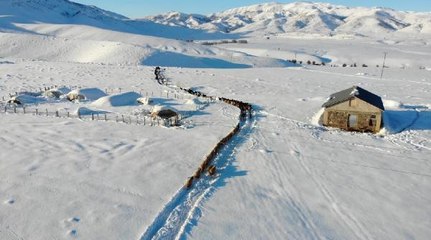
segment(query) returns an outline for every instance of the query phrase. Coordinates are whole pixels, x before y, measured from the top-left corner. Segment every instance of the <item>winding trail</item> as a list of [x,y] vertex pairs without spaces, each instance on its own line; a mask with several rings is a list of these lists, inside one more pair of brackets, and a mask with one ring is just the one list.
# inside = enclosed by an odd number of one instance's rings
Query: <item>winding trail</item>
[[[225,181],[229,176],[223,173],[227,168],[231,167],[233,162],[235,161],[236,147],[242,143],[250,133],[252,128],[256,120],[252,117],[253,110],[250,104],[231,99],[208,96],[200,92],[189,89],[180,88],[173,86],[171,88],[179,89],[195,96],[213,99],[217,99],[231,105],[238,107],[240,110],[240,117],[237,126],[224,138],[219,142],[205,159],[193,176],[188,179],[186,184],[181,187],[155,218],[151,225],[147,229],[139,238],[140,240],[173,239],[184,239],[191,230],[193,226],[195,226],[201,215],[200,207],[202,204],[202,200],[208,199],[219,188],[224,185]],[[211,166],[213,166],[217,169],[218,173],[214,174],[209,172],[205,174]]]

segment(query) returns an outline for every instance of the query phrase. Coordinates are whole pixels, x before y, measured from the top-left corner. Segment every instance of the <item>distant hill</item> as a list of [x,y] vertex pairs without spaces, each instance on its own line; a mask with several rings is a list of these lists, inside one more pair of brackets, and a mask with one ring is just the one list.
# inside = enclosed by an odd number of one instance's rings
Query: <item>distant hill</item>
[[58,36],[58,27],[52,28],[41,27],[42,24],[59,25],[62,29],[59,31],[64,33],[64,29],[73,25],[88,26],[108,30],[120,32],[151,36],[175,39],[218,39],[226,37],[226,33],[209,33],[205,30],[164,25],[148,20],[133,20],[121,15],[92,6],[85,5],[66,0],[0,0],[0,32],[24,32]]
[[181,26],[189,28],[216,31],[240,33],[249,33],[253,35],[265,33],[266,34],[273,34],[294,32],[311,33],[315,33],[328,35],[337,34],[348,34],[372,36],[372,34],[398,32],[431,34],[431,13],[426,13],[404,12],[386,8],[370,8],[360,7],[352,8],[324,3],[297,2],[288,4],[268,3],[237,8],[213,14],[206,16],[194,14],[187,14],[176,12],[172,12],[155,16],[146,17],[145,19],[158,23],[173,26]]
[[[238,68],[255,67],[285,67],[294,65],[286,60],[299,53],[300,58],[319,62],[340,59],[340,57],[324,57],[326,51],[302,52],[297,49],[290,49],[282,51],[254,49],[240,44],[226,48],[218,46],[208,46],[200,43],[221,43],[220,39],[235,39],[276,34],[291,36],[295,34],[317,34],[317,38],[324,36],[339,36],[344,39],[344,34],[360,36],[374,36],[377,42],[387,43],[391,41],[397,43],[414,40],[420,44],[427,44],[431,30],[431,13],[400,12],[391,9],[377,8],[351,8],[320,3],[302,3],[283,4],[271,3],[233,9],[211,15],[187,14],[175,12],[139,19],[130,19],[124,16],[92,6],[80,4],[67,0],[0,0],[0,56],[35,60],[91,63],[141,65],[153,66]],[[402,33],[401,38],[386,38],[385,33]]]
[[156,66],[231,68],[260,67],[278,67],[291,66],[292,64],[283,59],[277,59],[257,57],[242,53],[186,41],[187,40],[234,38],[236,35],[219,32],[209,32],[205,30],[187,28],[180,26],[170,26],[157,23],[147,20],[133,20],[121,15],[92,6],[83,5],[66,0],[0,0],[0,57],[6,56],[14,58],[49,61],[113,64],[141,65]]

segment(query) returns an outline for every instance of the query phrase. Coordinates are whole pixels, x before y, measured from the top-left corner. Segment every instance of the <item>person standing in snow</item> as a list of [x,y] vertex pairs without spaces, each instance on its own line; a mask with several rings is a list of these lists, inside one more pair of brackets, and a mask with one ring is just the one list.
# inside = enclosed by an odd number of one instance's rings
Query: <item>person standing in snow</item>
[[160,80],[160,76],[161,70],[159,66],[158,65],[155,69],[154,74],[155,74],[155,78],[158,82]]

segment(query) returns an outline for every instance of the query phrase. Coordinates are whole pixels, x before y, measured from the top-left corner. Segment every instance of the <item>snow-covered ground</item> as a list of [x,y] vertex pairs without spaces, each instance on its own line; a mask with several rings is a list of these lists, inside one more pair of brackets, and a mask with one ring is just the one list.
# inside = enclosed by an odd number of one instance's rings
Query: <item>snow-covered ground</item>
[[[203,239],[428,239],[431,232],[431,74],[429,39],[424,35],[387,37],[379,35],[366,37],[281,34],[267,38],[263,36],[248,38],[248,44],[226,44],[208,46],[169,39],[175,34],[180,39],[186,39],[190,31],[166,27],[166,38],[152,32],[147,35],[138,26],[155,24],[133,22],[118,15],[64,1],[61,8],[53,3],[43,7],[45,14],[33,22],[27,11],[34,10],[39,1],[8,0],[0,4],[0,30],[0,48],[0,239]],[[357,85],[381,96],[385,104],[384,129],[378,134],[344,132],[319,126],[316,119],[329,94]],[[242,123],[240,134],[233,139],[216,160],[219,168],[216,177],[203,177],[188,190],[183,188],[186,179],[192,175],[219,140],[226,136],[238,122],[239,110],[220,101],[207,102],[180,91],[174,85],[212,95],[252,103],[255,117]],[[154,104],[178,110],[184,117],[180,127],[167,127],[109,121],[90,121],[91,113],[138,118],[151,110],[152,105],[140,105],[134,100],[139,97],[151,97]],[[28,97],[27,114],[4,112],[4,105],[10,94],[25,91],[35,92],[55,85],[66,91],[81,89],[94,96],[82,102],[69,102],[64,98]],[[173,85],[161,86],[153,78],[153,65],[165,66],[164,73]],[[296,57],[298,61],[326,62],[326,66],[295,65],[286,61]],[[36,109],[62,112],[60,117],[31,114]],[[387,55],[383,78],[380,77],[384,51]],[[84,11],[74,22],[70,14],[79,10]],[[87,116],[80,119],[75,116],[78,111]],[[25,13],[13,18],[6,14]],[[65,112],[73,113],[67,118]]]
[[[201,208],[202,215],[189,236],[193,239],[283,239],[405,239],[411,237],[417,239],[426,239],[429,234],[430,220],[429,216],[430,171],[429,153],[431,149],[430,72],[401,69],[388,69],[384,78],[380,80],[377,69],[362,70],[367,76],[357,75],[357,69],[339,69],[316,67],[312,69],[257,69],[232,71],[227,75],[224,71],[212,70],[213,79],[203,76],[196,76],[194,81],[188,75],[178,81],[191,84],[210,85],[208,91],[215,89],[226,96],[253,102],[257,108],[255,124],[250,135],[236,151],[236,160],[228,182],[216,187],[217,191]],[[380,135],[341,132],[312,125],[312,118],[329,95],[352,85],[359,85],[384,97],[387,110],[384,123],[394,132]]]

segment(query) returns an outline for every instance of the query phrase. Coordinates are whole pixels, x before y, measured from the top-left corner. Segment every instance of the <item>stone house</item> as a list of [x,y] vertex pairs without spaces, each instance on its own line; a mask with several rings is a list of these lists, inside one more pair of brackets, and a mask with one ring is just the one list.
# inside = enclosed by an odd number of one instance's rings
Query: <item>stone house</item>
[[322,120],[323,125],[326,126],[338,128],[349,131],[369,132],[378,133],[383,126],[382,115],[383,117],[384,106],[381,98],[378,96],[358,86],[354,86],[333,94],[332,94],[327,101],[322,106],[324,109]]

